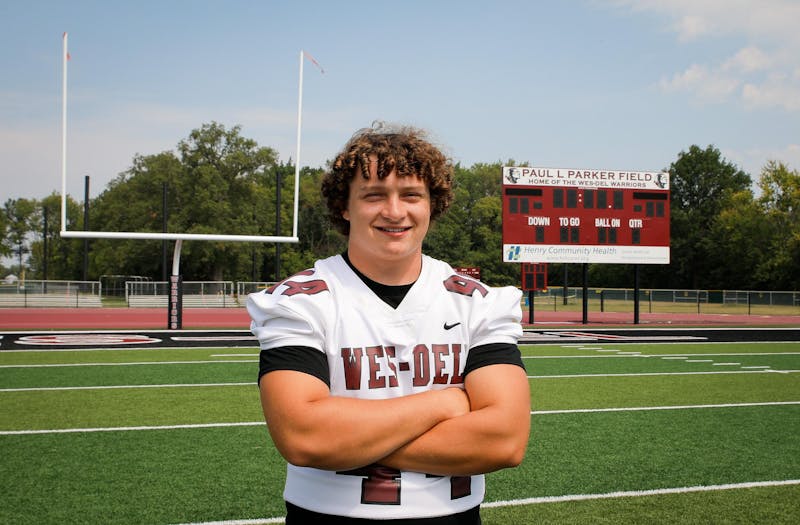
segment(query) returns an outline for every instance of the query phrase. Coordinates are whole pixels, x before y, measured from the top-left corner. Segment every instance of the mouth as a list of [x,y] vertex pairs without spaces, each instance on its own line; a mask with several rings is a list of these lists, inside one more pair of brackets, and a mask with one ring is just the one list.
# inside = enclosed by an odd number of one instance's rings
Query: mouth
[[381,227],[379,226],[375,228],[383,232],[391,234],[399,234],[410,230],[411,229],[410,225],[409,227]]

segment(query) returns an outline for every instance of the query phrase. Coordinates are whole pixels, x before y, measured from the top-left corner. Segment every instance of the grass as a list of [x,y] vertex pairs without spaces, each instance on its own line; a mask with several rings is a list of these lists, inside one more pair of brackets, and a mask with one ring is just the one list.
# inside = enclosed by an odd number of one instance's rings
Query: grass
[[[537,523],[796,523],[800,517],[800,485],[779,486],[606,498],[594,496],[612,493],[800,479],[800,404],[603,412],[567,412],[593,408],[668,407],[800,401],[799,343],[745,345],[725,344],[548,345],[523,347],[532,387],[532,433],[526,458],[520,467],[488,474],[486,502],[510,502],[481,511],[486,525]],[[263,425],[252,426],[0,435],[0,489],[3,495],[0,523],[94,523],[161,524],[256,519],[284,516],[282,490],[285,468]],[[117,350],[0,352],[0,369],[0,431],[255,422],[262,420],[255,383],[254,350],[243,349]],[[775,372],[713,373],[745,366],[768,366]],[[574,495],[594,498],[577,501],[548,502],[542,498]],[[11,390],[7,389],[80,387],[115,386],[88,390]],[[197,386],[137,388],[133,385],[193,384]],[[92,366],[27,367],[23,365],[83,364]],[[619,351],[634,351],[650,357],[622,357]],[[665,358],[685,355],[702,363]],[[198,386],[207,383],[247,383],[242,385]],[[204,361],[242,360],[236,364]],[[738,367],[714,364],[737,361]],[[511,504],[535,498],[535,503]],[[619,376],[606,374],[665,374]]]

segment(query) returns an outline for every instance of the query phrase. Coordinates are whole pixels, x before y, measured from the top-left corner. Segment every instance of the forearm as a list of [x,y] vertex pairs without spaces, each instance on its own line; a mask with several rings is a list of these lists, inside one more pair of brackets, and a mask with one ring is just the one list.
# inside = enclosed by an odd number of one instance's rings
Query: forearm
[[494,419],[484,411],[477,411],[468,415],[443,422],[421,436],[401,447],[388,456],[377,462],[401,470],[408,470],[437,475],[475,475],[518,465],[521,461],[524,451],[508,433],[503,431],[487,428],[487,421]]
[[379,461],[379,463],[402,470],[410,470],[439,475],[473,475],[518,465],[522,460],[527,446],[530,427],[530,397],[527,379],[523,369],[511,365],[499,365],[505,368],[484,371],[482,378],[477,370],[476,376],[467,380],[467,390],[473,405],[471,413],[444,421]]
[[[279,400],[269,392],[285,392],[291,385],[282,383],[286,378],[272,373],[262,380],[261,391],[265,417],[274,442],[284,457],[293,464],[329,470],[346,470],[370,464],[386,456],[445,420],[469,410],[465,394],[457,389],[434,391],[391,399],[369,400],[330,396],[326,390],[319,389],[309,396],[288,396],[291,401]],[[294,377],[291,384],[296,386]]]

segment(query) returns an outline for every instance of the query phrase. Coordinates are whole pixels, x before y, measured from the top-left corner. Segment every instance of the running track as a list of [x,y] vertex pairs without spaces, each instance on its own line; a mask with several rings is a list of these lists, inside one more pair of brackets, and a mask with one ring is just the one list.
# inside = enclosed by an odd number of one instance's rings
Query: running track
[[[165,308],[0,308],[0,331],[14,330],[116,330],[167,329],[167,312]],[[792,316],[727,315],[723,314],[662,314],[640,313],[640,326],[788,326],[800,328],[800,315]],[[248,330],[250,320],[245,308],[184,308],[183,313],[183,329],[233,329]],[[536,326],[610,326],[633,327],[633,313],[588,312],[588,325],[582,325],[582,312],[558,312],[536,311],[534,319]],[[528,321],[528,312],[523,311],[523,323]]]

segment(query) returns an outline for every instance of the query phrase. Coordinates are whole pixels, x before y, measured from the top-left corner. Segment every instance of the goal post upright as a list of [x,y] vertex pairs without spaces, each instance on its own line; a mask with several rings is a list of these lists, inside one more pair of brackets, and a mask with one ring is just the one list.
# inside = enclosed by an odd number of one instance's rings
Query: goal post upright
[[61,238],[104,239],[163,240],[175,240],[172,269],[169,285],[168,318],[168,329],[182,329],[182,281],[179,269],[181,248],[183,241],[246,242],[269,243],[298,243],[300,170],[301,138],[302,133],[303,71],[305,52],[300,50],[295,168],[294,181],[293,210],[292,232],[290,236],[272,235],[205,234],[157,232],[92,231],[84,230],[71,231],[67,229],[67,109],[68,102],[67,89],[68,62],[70,58],[68,50],[68,33],[64,32],[62,38],[62,87],[61,136],[61,215],[60,234]]
[[62,112],[61,133],[62,137],[61,146],[61,177],[62,181],[61,202],[61,226],[60,228],[62,235],[66,229],[66,162],[67,138],[67,73],[68,51],[68,33],[64,32],[62,38]]

